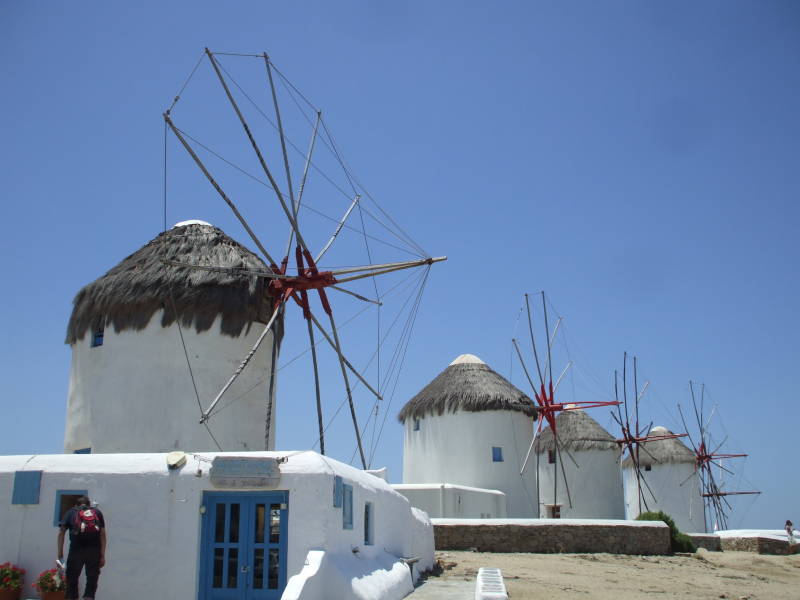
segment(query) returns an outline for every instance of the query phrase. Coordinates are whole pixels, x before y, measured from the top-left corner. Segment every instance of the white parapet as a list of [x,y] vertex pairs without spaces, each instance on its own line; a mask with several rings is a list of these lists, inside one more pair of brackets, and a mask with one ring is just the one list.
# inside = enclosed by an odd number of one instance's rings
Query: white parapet
[[478,572],[476,583],[475,596],[475,600],[508,600],[508,594],[503,579],[501,570],[499,568],[481,567]]

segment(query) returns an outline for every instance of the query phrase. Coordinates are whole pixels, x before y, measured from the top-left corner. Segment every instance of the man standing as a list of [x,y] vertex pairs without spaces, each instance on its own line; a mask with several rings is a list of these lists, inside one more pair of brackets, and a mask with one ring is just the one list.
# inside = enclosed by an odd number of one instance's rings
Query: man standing
[[58,558],[62,561],[65,533],[68,529],[70,533],[70,544],[66,567],[66,587],[65,600],[75,600],[79,599],[78,584],[81,572],[85,567],[86,581],[84,593],[84,600],[94,600],[100,571],[105,564],[106,534],[104,517],[98,509],[91,506],[90,500],[86,495],[77,499],[75,506],[67,511],[59,525],[57,544]]

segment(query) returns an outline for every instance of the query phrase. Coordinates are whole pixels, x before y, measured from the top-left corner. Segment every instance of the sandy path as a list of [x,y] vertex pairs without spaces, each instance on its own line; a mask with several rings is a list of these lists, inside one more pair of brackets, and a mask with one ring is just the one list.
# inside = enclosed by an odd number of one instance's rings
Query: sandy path
[[712,553],[701,550],[697,554],[676,556],[636,556],[601,554],[532,554],[512,553],[504,554],[448,551],[435,553],[444,568],[441,578],[473,579],[481,565],[502,568],[510,599],[560,599],[590,598],[617,600],[639,599],[651,596],[658,599],[699,599],[800,600],[800,555],[786,556],[772,556],[741,552]]

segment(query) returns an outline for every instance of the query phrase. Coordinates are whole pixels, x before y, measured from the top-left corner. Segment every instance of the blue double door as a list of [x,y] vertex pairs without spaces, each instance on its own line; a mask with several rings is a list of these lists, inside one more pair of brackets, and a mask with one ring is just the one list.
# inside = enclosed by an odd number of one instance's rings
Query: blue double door
[[288,492],[205,492],[203,498],[204,513],[203,517],[200,568],[200,583],[199,600],[268,600],[279,599],[286,585],[286,560],[288,517]]

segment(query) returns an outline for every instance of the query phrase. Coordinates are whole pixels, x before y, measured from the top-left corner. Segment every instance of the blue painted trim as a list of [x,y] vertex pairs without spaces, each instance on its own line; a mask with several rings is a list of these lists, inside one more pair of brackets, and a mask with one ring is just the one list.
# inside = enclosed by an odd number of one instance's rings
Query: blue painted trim
[[370,502],[365,502],[364,515],[364,545],[374,545],[374,505]]
[[353,530],[353,486],[348,484],[343,484],[343,529]]
[[88,496],[88,490],[57,490],[56,495],[54,511],[54,526],[58,527],[61,519],[60,510],[61,504],[61,500],[62,496],[68,495],[83,496]]
[[333,501],[333,507],[338,508],[342,507],[343,485],[343,481],[341,476],[334,476]]
[[26,505],[39,504],[39,499],[42,473],[41,469],[36,471],[16,471],[15,473],[12,497],[12,504],[22,504]]

